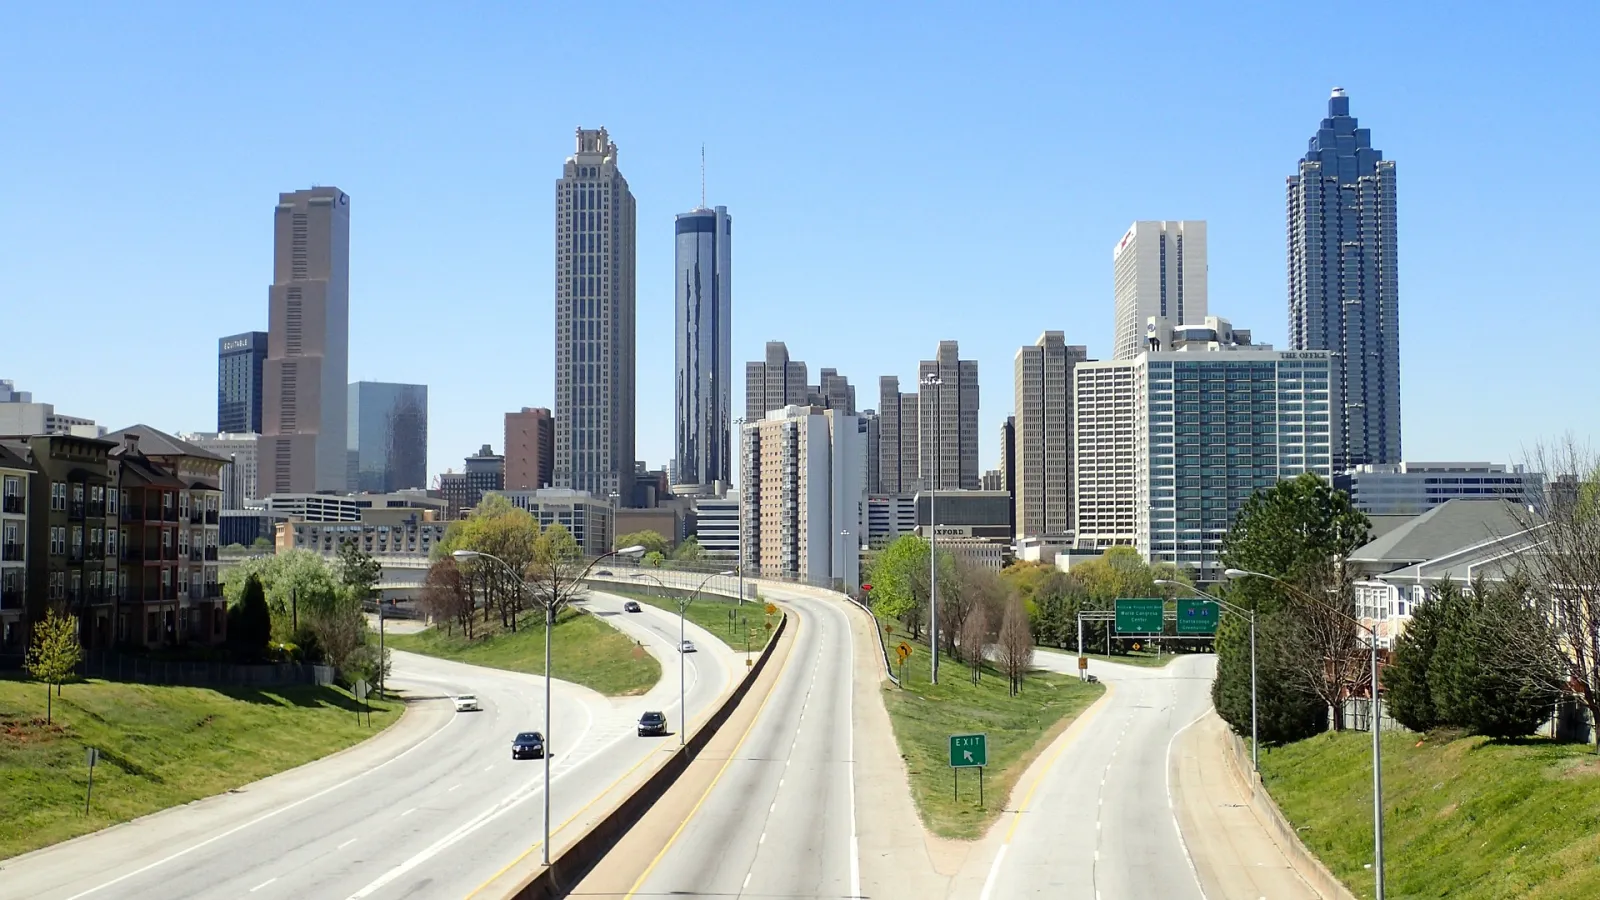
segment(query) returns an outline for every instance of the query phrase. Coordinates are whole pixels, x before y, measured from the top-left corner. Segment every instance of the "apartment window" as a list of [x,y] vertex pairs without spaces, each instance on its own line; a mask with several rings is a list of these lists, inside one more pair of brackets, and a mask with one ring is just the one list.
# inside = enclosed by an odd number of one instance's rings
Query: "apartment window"
[[107,529],[105,535],[105,540],[106,554],[108,558],[116,559],[118,555],[118,531],[111,529]]
[[65,595],[65,572],[55,571],[50,573],[49,578],[49,596],[53,599],[63,599]]
[[50,507],[52,511],[65,511],[66,507],[66,484],[61,482],[53,482],[51,486],[51,503]]
[[72,484],[71,498],[73,505],[81,505],[84,501],[84,486],[81,482]]
[[162,547],[164,551],[170,549],[172,545],[172,531],[163,528],[161,532],[162,538]]
[[50,539],[50,551],[51,555],[64,555],[66,551],[66,531],[65,527],[59,526],[52,526],[49,531]]
[[189,496],[187,492],[183,492],[179,494],[179,505],[180,515],[187,517],[189,510]]

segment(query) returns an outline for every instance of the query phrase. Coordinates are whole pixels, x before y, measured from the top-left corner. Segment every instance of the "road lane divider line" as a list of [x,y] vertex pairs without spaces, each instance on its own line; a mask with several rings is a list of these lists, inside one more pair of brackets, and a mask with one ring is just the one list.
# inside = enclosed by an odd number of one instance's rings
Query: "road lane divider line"
[[349,846],[354,843],[359,839],[356,838],[352,838],[340,844],[336,848],[336,850],[341,850]]
[[1212,710],[1208,705],[1207,710],[1177,730],[1169,740],[1165,761],[1165,779],[1169,813],[1186,860],[1194,878],[1197,891],[1202,900],[1206,900],[1206,894],[1194,860],[1182,831],[1176,811],[1173,798],[1171,778],[1172,764],[1172,753],[1176,740],[1187,730],[1211,714]]
[[[626,894],[623,900],[631,900],[637,893],[673,846],[717,786],[747,740],[761,720],[768,703],[776,693],[776,687],[783,679],[796,655],[792,650],[786,656],[784,662],[744,732],[710,783],[687,815]],[[797,631],[804,620],[792,607],[788,614],[795,617]]]
[[279,807],[248,821],[111,880],[107,881],[71,896],[66,900],[77,900],[144,873],[304,804],[333,792],[373,773],[407,756],[426,744],[449,728],[460,717],[452,715],[443,725],[404,751],[353,776],[312,794]]
[[250,894],[256,892],[275,882],[278,878],[275,876],[249,889]]

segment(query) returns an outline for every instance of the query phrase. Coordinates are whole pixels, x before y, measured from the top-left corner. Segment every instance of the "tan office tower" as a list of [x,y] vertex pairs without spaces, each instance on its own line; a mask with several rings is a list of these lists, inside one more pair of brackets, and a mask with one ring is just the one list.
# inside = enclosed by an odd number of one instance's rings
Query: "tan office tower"
[[978,418],[979,400],[978,363],[974,360],[961,360],[957,341],[940,341],[935,359],[919,363],[919,465],[921,489],[952,490],[978,490],[981,483],[978,452]]
[[554,423],[550,409],[525,407],[519,412],[506,413],[504,419],[505,458],[504,487],[508,490],[535,490],[551,486],[553,469]]
[[1016,532],[1018,536],[1065,537],[1072,529],[1072,407],[1073,371],[1077,364],[1087,360],[1086,346],[1065,344],[1063,331],[1045,331],[1034,345],[1021,347],[1015,357],[1015,474]]
[[765,361],[746,362],[746,422],[760,421],[768,412],[792,405],[807,405],[808,396],[807,381],[807,367],[803,361],[791,361],[786,345],[778,340],[766,343]]
[[280,195],[274,219],[274,278],[269,290],[268,352],[263,365],[263,433],[259,443],[258,490],[263,494],[347,490],[349,290],[349,196],[336,187],[319,187]]
[[1113,359],[1131,359],[1147,349],[1146,325],[1150,317],[1159,316],[1179,325],[1203,323],[1207,315],[1207,275],[1206,225],[1205,221],[1135,221],[1113,250],[1115,313]]
[[635,200],[618,168],[618,150],[605,129],[579,129],[576,133],[576,153],[565,160],[563,175],[556,184],[555,384],[556,388],[553,479],[556,487],[586,490],[603,499],[616,499],[622,506],[632,505],[635,472],[636,218]]
[[888,495],[912,495],[917,492],[919,484],[918,451],[918,395],[914,393],[901,393],[897,376],[882,376],[880,380],[878,456],[878,490],[873,492]]

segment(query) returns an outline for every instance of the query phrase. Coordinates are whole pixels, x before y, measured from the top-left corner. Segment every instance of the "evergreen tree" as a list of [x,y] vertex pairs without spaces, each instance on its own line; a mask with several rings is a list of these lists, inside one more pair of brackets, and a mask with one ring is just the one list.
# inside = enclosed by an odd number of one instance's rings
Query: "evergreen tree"
[[1468,593],[1447,585],[1440,596],[1448,596],[1448,604],[1441,617],[1441,629],[1429,670],[1429,687],[1441,722],[1466,728],[1475,733],[1497,738],[1521,737],[1533,733],[1553,712],[1553,698],[1547,687],[1556,664],[1553,658],[1534,663],[1545,670],[1533,671],[1504,665],[1504,647],[1543,627],[1525,600],[1521,583],[1514,581],[1499,585],[1477,584]]
[[240,659],[252,661],[264,658],[272,636],[272,616],[266,600],[263,584],[257,575],[250,574],[243,585],[239,600],[228,608],[228,641]]
[[1413,617],[1396,644],[1393,660],[1383,674],[1382,685],[1390,714],[1403,726],[1414,731],[1423,732],[1442,724],[1429,685],[1429,673],[1443,626],[1444,604],[1438,600],[1431,600],[1413,608]]

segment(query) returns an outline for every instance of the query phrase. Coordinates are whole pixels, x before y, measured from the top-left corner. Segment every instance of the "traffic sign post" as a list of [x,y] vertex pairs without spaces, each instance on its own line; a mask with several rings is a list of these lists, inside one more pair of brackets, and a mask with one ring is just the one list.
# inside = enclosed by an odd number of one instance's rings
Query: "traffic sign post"
[[93,772],[98,760],[99,752],[97,748],[90,747],[86,749],[86,763],[88,767],[88,786],[86,795],[85,810],[85,815],[89,815],[92,796],[93,778]]
[[984,801],[984,770],[987,764],[987,734],[962,734],[949,736],[949,761],[952,769],[954,782],[954,799],[959,801],[959,771],[964,768],[977,768],[979,772],[980,808]]
[[1219,604],[1206,600],[1199,600],[1179,599],[1177,603],[1177,633],[1181,635],[1207,635],[1216,634],[1220,612]]
[[1163,630],[1163,624],[1165,601],[1160,598],[1117,598],[1115,602],[1115,629],[1117,633],[1126,635],[1139,634],[1160,635]]

